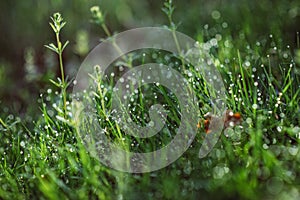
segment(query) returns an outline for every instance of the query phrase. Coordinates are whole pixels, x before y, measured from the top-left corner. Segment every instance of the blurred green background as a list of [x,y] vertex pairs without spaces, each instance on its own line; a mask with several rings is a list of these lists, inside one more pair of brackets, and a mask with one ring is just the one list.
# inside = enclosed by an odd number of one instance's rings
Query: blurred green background
[[[39,106],[31,106],[37,104],[38,94],[50,87],[49,80],[59,76],[59,70],[56,56],[42,45],[54,42],[54,36],[49,26],[49,16],[56,12],[61,12],[68,25],[62,31],[63,41],[69,40],[70,44],[64,54],[66,71],[70,78],[74,78],[76,72],[85,56],[105,35],[101,29],[90,23],[90,7],[98,4],[106,15],[107,25],[112,32],[119,32],[137,27],[152,26],[161,26],[168,23],[166,17],[162,11],[163,1],[117,0],[104,1],[88,0],[53,0],[43,1],[31,0],[23,1],[12,0],[8,1],[0,1],[0,91],[0,113],[18,113],[22,115],[30,113],[35,114]],[[235,49],[246,49],[245,44],[254,44],[272,34],[275,40],[295,48],[296,44],[296,33],[299,29],[300,15],[300,1],[286,1],[278,0],[272,1],[220,0],[201,0],[181,1],[177,0],[173,2],[176,7],[174,15],[174,21],[179,23],[179,31],[201,41],[205,41],[217,34],[224,34],[232,39]]]

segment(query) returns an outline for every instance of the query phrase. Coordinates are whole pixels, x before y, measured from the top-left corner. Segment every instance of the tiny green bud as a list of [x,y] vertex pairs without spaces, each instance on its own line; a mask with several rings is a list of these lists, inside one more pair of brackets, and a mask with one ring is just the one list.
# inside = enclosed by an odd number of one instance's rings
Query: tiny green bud
[[90,10],[92,14],[92,21],[97,24],[101,24],[100,25],[104,23],[104,17],[99,7],[100,6],[94,6],[90,8]]

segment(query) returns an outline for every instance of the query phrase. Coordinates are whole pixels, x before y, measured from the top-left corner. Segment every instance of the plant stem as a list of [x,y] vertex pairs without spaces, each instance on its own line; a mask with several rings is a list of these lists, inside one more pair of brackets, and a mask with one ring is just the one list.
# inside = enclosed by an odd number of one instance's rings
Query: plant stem
[[105,23],[104,22],[101,26],[103,29],[105,33],[108,37],[111,37],[111,34],[107,27]]
[[66,118],[67,109],[66,106],[66,86],[65,82],[64,71],[62,55],[62,47],[59,37],[59,32],[57,32],[56,35],[57,45],[58,49],[59,61],[61,76],[61,84],[62,92],[61,90],[63,100],[64,116]]

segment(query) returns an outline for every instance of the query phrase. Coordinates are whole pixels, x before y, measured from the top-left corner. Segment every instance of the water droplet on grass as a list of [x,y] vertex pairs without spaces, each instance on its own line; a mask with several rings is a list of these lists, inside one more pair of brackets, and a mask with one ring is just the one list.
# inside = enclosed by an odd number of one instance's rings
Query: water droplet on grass
[[213,10],[215,11],[212,11],[211,15],[213,19],[218,20],[221,16],[220,12],[217,10]]
[[265,149],[265,150],[269,148],[270,147],[266,144],[263,144],[263,149]]
[[214,38],[210,40],[211,47],[212,46],[217,46],[217,39]]
[[20,142],[20,146],[24,148],[25,147],[25,143],[26,142],[22,141]]
[[253,109],[257,109],[258,107],[258,105],[257,104],[253,104],[252,107]]
[[246,121],[247,124],[251,124],[252,123],[252,119],[251,118],[247,118]]
[[289,147],[288,149],[289,153],[293,156],[296,156],[298,152],[298,148],[296,147]]
[[277,128],[276,128],[278,132],[281,132],[282,131],[282,127],[281,126],[277,126]]
[[248,67],[252,64],[248,61],[246,61],[245,64],[246,67]]
[[224,23],[223,21],[222,26],[224,29],[228,27],[228,25],[225,21]]

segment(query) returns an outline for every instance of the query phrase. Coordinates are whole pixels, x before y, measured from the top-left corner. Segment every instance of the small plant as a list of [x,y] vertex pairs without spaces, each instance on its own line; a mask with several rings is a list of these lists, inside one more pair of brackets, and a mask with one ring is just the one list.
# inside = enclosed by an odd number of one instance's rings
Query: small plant
[[107,37],[111,37],[111,34],[105,23],[105,16],[100,9],[100,7],[98,6],[93,6],[92,8],[91,6],[90,12],[91,10],[92,17],[91,22],[96,24],[100,26],[101,26],[105,33],[106,33]]
[[51,80],[52,83],[58,87],[61,88],[61,93],[63,98],[63,102],[64,116],[66,119],[67,109],[67,104],[66,106],[67,96],[66,90],[68,86],[69,85],[65,82],[65,78],[64,69],[62,55],[64,50],[69,43],[69,41],[66,41],[63,45],[60,39],[60,32],[62,28],[66,25],[66,22],[64,22],[62,17],[60,13],[55,13],[51,18],[52,22],[49,23],[56,36],[56,45],[52,43],[49,44],[44,46],[58,54],[60,71],[61,73],[61,79],[58,79],[58,82]]
[[122,55],[124,54],[121,49],[116,43],[114,39],[114,35],[112,35],[107,26],[105,22],[105,14],[103,14],[99,6],[94,6],[90,8],[91,15],[91,22],[101,27],[105,33],[108,39],[111,39],[113,42],[114,47],[122,57],[122,64],[130,68],[132,67],[132,59],[130,55]]

